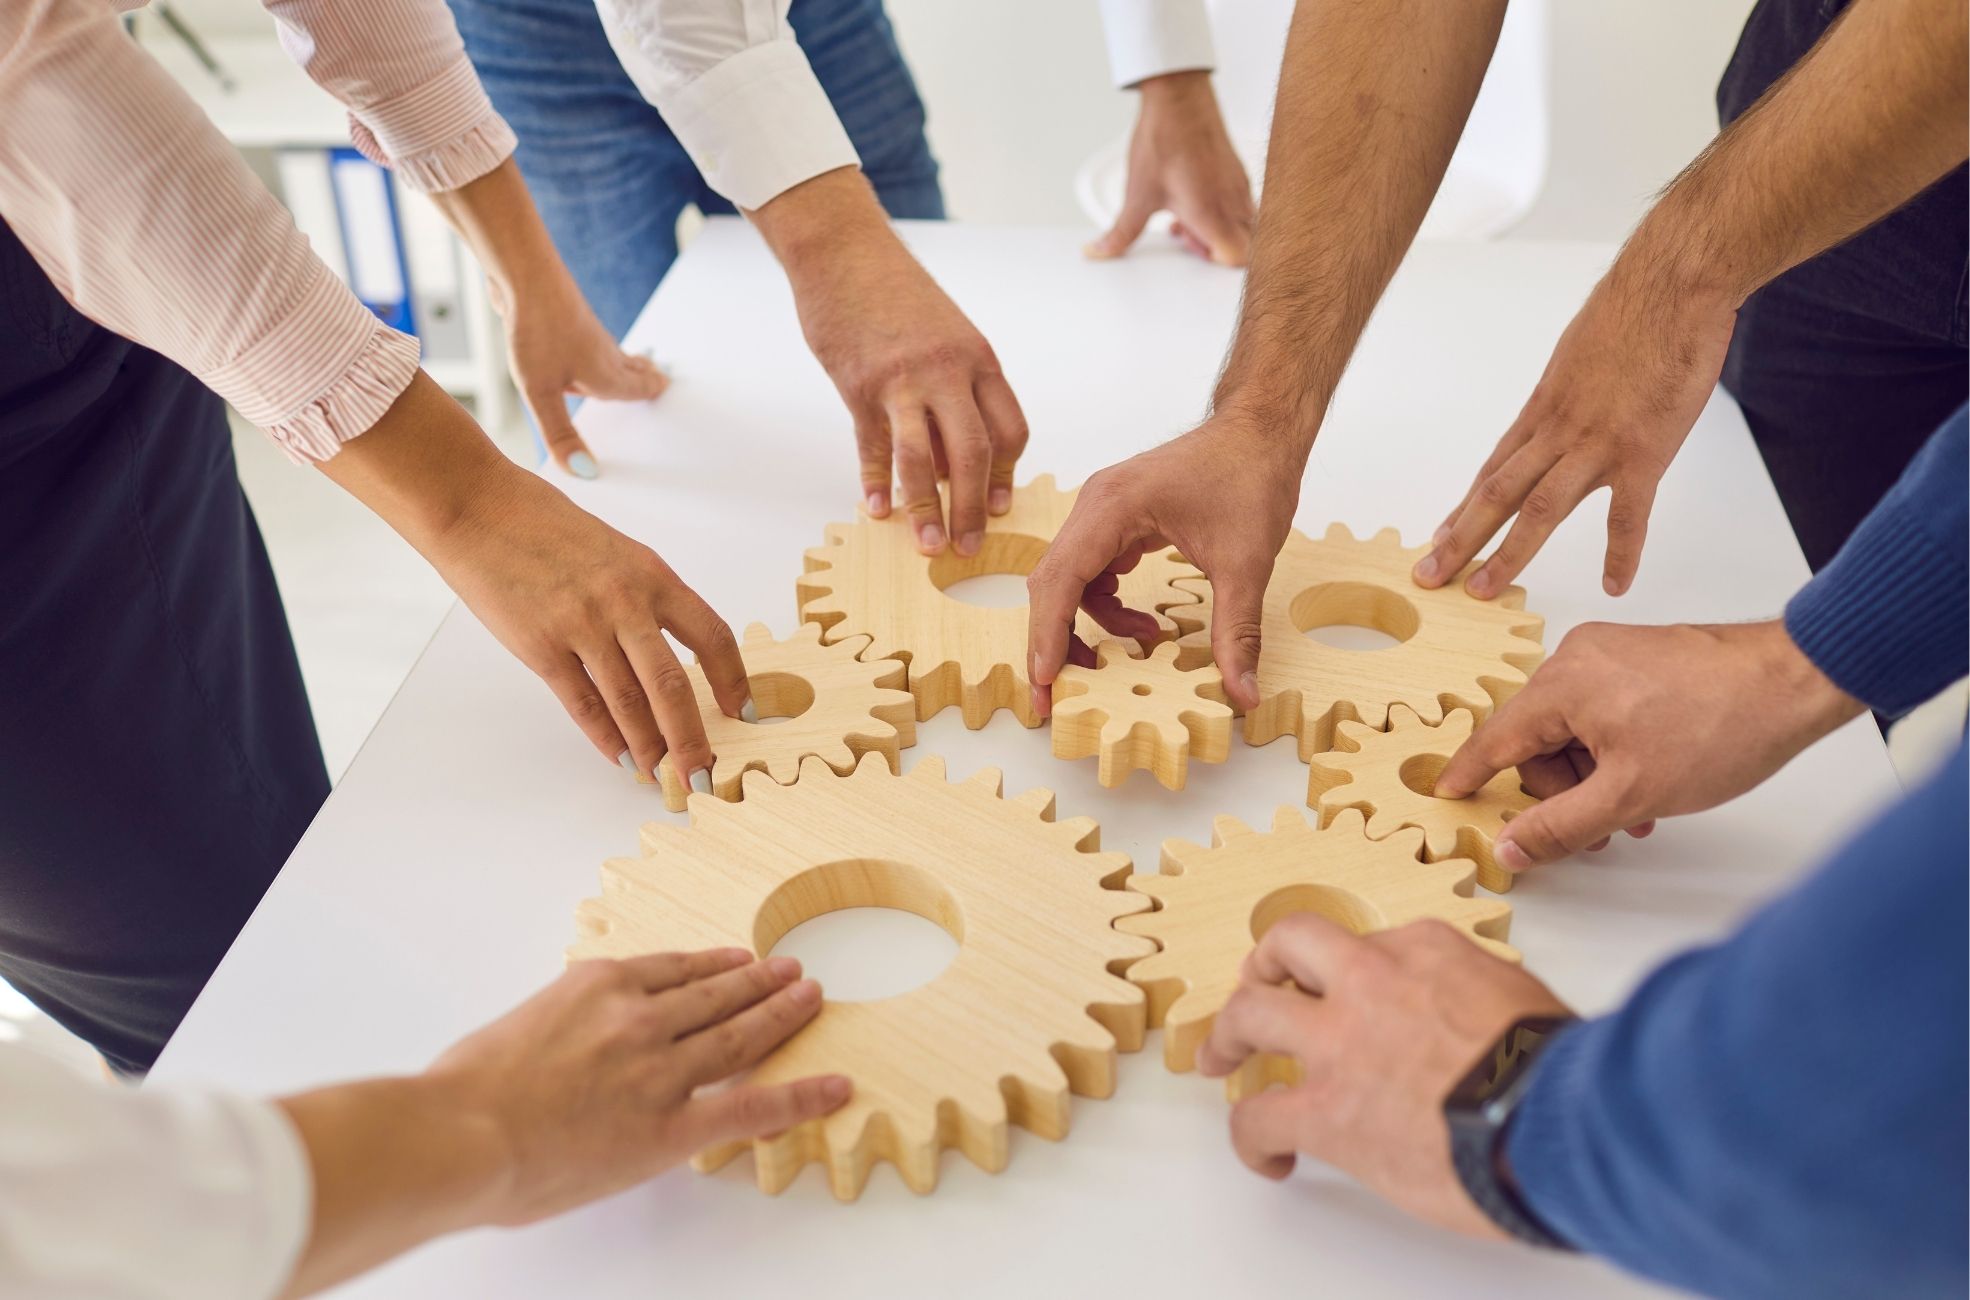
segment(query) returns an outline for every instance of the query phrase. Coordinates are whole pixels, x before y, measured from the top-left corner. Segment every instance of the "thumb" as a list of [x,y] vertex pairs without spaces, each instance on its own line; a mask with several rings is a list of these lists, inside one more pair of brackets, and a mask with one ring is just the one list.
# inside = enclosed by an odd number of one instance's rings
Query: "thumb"
[[1214,210],[1191,217],[1186,223],[1191,232],[1206,246],[1211,262],[1228,267],[1242,267],[1248,264],[1253,231],[1249,220],[1242,223]]
[[544,392],[536,391],[525,394],[525,401],[540,432],[549,455],[560,468],[578,478],[593,479],[599,476],[599,466],[577,432],[560,393],[549,390]]
[[1494,857],[1509,870],[1516,871],[1558,860],[1600,842],[1635,819],[1622,816],[1611,795],[1615,783],[1604,764],[1579,785],[1541,802],[1507,821],[1494,843]]
[[1121,257],[1141,236],[1149,219],[1156,210],[1153,204],[1135,196],[1129,196],[1111,229],[1084,247],[1085,256],[1098,260],[1108,260]]
[[1266,573],[1255,575],[1236,574],[1212,575],[1211,639],[1213,655],[1232,701],[1248,711],[1260,703],[1256,675],[1260,652]]

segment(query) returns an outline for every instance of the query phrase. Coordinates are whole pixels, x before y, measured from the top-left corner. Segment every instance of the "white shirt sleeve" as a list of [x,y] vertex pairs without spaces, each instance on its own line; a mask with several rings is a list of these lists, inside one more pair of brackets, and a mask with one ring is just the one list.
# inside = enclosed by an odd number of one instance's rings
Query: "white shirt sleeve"
[[644,97],[656,107],[710,186],[742,209],[756,209],[798,183],[836,168],[859,165],[858,155],[785,18],[792,0],[595,0],[603,26],[620,61]]
[[1178,71],[1211,70],[1215,65],[1215,53],[1205,0],[1099,0],[1113,78],[1117,87],[1129,88],[1150,77]]
[[15,1300],[263,1300],[284,1287],[305,1244],[312,1216],[312,1176],[304,1147],[282,1110],[270,1103],[219,1094],[130,1089],[84,1078],[71,1068],[20,1046],[0,1044],[0,1294]]

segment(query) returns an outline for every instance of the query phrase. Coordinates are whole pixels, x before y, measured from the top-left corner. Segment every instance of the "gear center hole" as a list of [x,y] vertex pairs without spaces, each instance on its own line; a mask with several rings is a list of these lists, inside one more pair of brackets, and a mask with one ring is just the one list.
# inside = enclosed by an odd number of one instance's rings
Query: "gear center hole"
[[909,864],[881,859],[850,859],[820,864],[782,883],[762,904],[755,919],[754,950],[759,954],[793,956],[802,961],[806,975],[819,981],[828,1002],[867,1002],[905,994],[936,979],[954,961],[963,937],[962,917],[955,896],[929,872]]
[[1140,697],[1145,697],[1152,694],[1152,687],[1145,684],[1137,684],[1131,687],[1131,694]]
[[1385,923],[1379,911],[1356,894],[1328,885],[1307,883],[1288,886],[1272,892],[1260,900],[1251,915],[1251,930],[1255,941],[1286,915],[1305,912],[1317,914],[1359,936],[1384,928]]
[[1372,651],[1390,648],[1412,638],[1420,626],[1420,615],[1414,603],[1394,590],[1359,582],[1319,583],[1300,592],[1289,605],[1289,616],[1295,627],[1316,642],[1346,651]]
[[977,608],[1024,608],[1028,602],[1025,579],[1037,565],[1048,545],[1045,540],[1025,534],[986,532],[977,555],[960,557],[953,546],[929,560],[929,580],[952,599]]
[[1417,754],[1406,759],[1399,767],[1398,775],[1403,784],[1411,791],[1427,797],[1435,798],[1435,786],[1449,760],[1448,756],[1435,754]]
[[748,676],[748,685],[757,716],[756,721],[761,724],[782,723],[805,713],[815,702],[815,693],[810,683],[803,678],[787,673],[770,672]]

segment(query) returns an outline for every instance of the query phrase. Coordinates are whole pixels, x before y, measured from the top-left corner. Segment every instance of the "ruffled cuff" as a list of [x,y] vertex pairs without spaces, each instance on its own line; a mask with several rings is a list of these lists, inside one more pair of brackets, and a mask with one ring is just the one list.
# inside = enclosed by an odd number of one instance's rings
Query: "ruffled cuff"
[[492,106],[471,66],[462,55],[443,74],[394,99],[350,114],[351,137],[356,148],[374,162],[392,169],[405,184],[423,193],[455,190],[493,170],[514,152],[517,141],[511,128]]
[[1209,71],[1215,67],[1215,52],[1211,27],[1204,0],[1101,0],[1101,10],[1112,75],[1117,88],[1129,88],[1155,76],[1181,71]]
[[204,376],[208,385],[252,423],[268,432],[298,464],[325,460],[339,452],[341,444],[369,430],[407,388],[420,367],[418,341],[383,325],[318,261],[307,288],[281,323],[230,363]]

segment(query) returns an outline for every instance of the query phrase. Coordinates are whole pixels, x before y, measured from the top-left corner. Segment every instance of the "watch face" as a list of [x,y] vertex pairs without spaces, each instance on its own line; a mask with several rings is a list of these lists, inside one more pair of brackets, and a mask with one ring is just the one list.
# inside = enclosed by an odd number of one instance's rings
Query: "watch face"
[[1521,1062],[1534,1052],[1555,1029],[1571,1021],[1566,1017],[1541,1016],[1521,1019],[1503,1034],[1489,1053],[1472,1068],[1446,1098],[1446,1106],[1461,1109],[1478,1109],[1499,1088],[1515,1075]]

